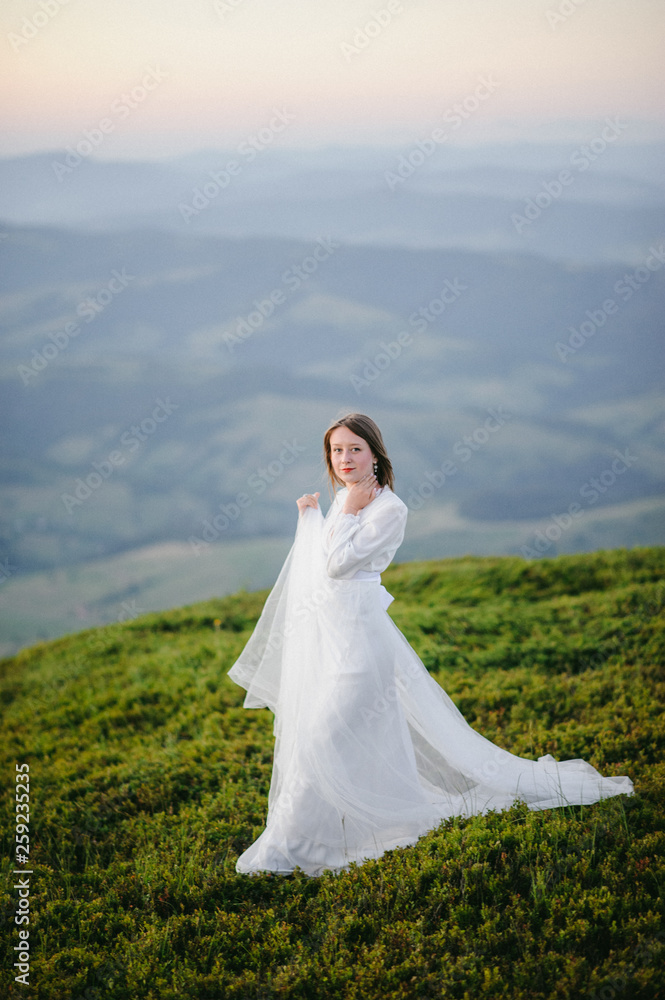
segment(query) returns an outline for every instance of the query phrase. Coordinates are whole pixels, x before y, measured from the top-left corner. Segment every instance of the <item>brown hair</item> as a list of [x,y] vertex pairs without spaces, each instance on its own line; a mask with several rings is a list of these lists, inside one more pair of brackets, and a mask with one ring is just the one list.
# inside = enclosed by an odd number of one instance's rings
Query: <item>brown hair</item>
[[334,491],[337,485],[344,485],[334,471],[330,454],[330,438],[333,431],[340,427],[346,427],[352,432],[365,440],[374,456],[378,467],[376,475],[379,486],[387,486],[393,490],[394,475],[391,463],[387,455],[381,432],[375,422],[368,416],[358,413],[350,413],[331,424],[325,433],[323,445],[324,455],[330,482]]

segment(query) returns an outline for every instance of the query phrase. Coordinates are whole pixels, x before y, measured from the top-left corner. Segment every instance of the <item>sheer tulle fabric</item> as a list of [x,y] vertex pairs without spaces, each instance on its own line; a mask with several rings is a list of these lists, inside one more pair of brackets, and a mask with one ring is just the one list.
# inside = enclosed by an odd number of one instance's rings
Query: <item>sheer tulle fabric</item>
[[473,730],[447,695],[432,678],[385,610],[392,599],[381,585],[378,570],[387,567],[403,537],[407,507],[386,488],[359,516],[342,514],[343,490],[324,519],[319,509],[308,508],[299,518],[295,541],[249,642],[230,672],[231,678],[246,689],[245,708],[269,707],[275,715],[275,754],[265,830],[237,861],[238,872],[289,872],[298,867],[312,876],[381,855],[388,849],[409,845],[447,818],[507,808],[519,798],[533,810],[594,802],[613,795],[633,793],[629,777],[604,777],[585,760],[556,761],[550,754],[534,762],[502,750]]

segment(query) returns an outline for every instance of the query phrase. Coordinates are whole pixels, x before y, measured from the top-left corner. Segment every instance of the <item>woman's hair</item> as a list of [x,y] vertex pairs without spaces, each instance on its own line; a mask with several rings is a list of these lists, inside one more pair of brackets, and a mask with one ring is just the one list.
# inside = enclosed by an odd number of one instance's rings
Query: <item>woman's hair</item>
[[381,432],[375,422],[368,416],[358,413],[350,413],[336,421],[325,431],[323,448],[329,479],[334,492],[336,485],[344,485],[334,471],[331,459],[330,438],[333,431],[340,427],[346,427],[353,433],[365,440],[369,446],[378,466],[376,476],[379,486],[387,486],[393,490],[394,475],[391,463],[387,455]]

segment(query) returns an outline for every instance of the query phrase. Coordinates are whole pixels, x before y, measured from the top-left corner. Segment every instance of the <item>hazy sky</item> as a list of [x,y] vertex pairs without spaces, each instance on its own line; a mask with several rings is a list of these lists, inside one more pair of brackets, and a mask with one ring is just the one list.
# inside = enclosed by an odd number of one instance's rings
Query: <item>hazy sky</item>
[[0,14],[2,155],[71,146],[106,120],[98,154],[104,158],[184,152],[203,147],[231,147],[274,123],[274,108],[288,120],[270,141],[290,147],[332,143],[402,143],[426,135],[458,101],[471,110],[455,139],[469,142],[504,134],[532,138],[553,122],[622,116],[634,123],[633,138],[663,130],[662,61],[665,48],[665,0],[333,0],[3,0]]

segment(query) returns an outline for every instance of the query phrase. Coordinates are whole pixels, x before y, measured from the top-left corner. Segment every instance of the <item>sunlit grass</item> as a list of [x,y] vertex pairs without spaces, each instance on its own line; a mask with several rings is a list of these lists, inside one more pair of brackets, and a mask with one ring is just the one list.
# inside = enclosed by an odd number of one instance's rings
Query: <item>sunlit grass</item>
[[[665,549],[642,549],[563,557],[531,563],[509,558],[470,558],[395,566],[383,578],[395,599],[390,613],[438,680],[482,735],[523,756],[584,757],[606,774],[629,774],[637,792],[589,806],[530,813],[521,803],[504,812],[445,823],[412,846],[335,876],[238,876],[234,861],[263,827],[272,758],[272,715],[241,709],[244,692],[225,677],[252,630],[267,593],[244,593],[77,634],[24,651],[2,664],[3,772],[10,786],[17,761],[30,764],[31,824],[31,995],[40,998],[270,998],[580,998],[608,996],[652,1000],[662,987],[662,895],[665,871],[663,723],[665,636]],[[12,982],[15,895],[11,889],[13,798],[2,797],[2,834],[7,874],[0,897],[6,933],[3,937],[3,996],[24,996],[25,988]]]

